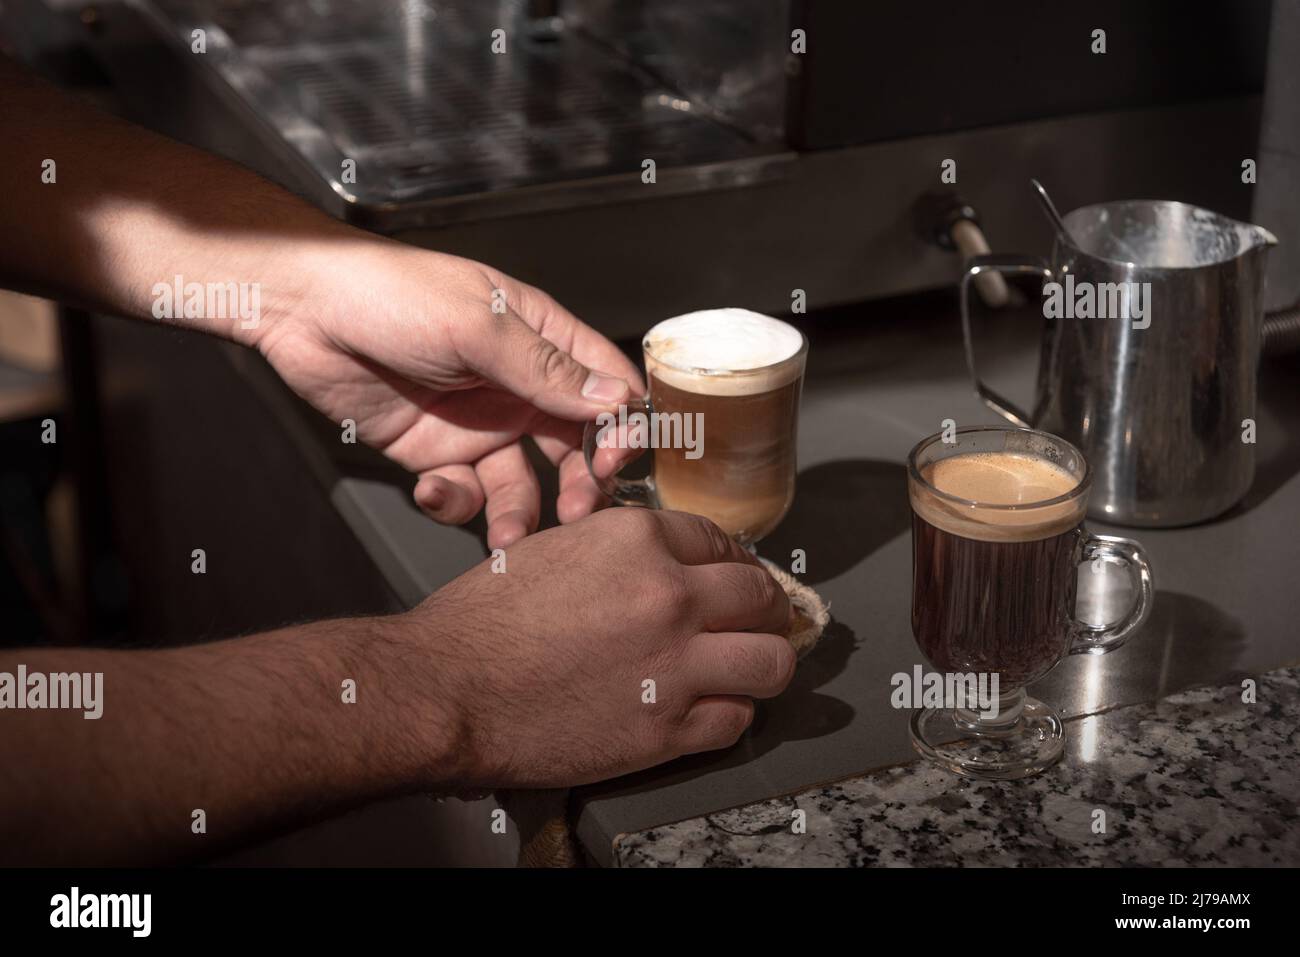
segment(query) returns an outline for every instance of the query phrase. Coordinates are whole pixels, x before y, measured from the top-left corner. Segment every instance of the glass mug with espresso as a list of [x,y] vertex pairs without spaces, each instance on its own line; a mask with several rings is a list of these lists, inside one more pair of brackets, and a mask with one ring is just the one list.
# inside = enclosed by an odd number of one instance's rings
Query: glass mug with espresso
[[[774,529],[790,508],[795,489],[798,410],[808,345],[801,331],[784,322],[743,309],[713,309],[668,319],[651,328],[642,341],[649,394],[645,399],[628,401],[616,420],[588,424],[584,437],[584,451],[589,469],[601,491],[619,503],[691,512],[711,519],[741,545],[752,545]],[[647,479],[632,479],[602,475],[598,464],[622,464],[645,448],[653,448],[652,469]]]
[[[1120,646],[1149,616],[1153,592],[1150,565],[1140,544],[1127,539],[1089,534],[1082,526],[1092,479],[1082,453],[1060,438],[1034,430],[973,427],[928,437],[913,449],[908,458],[908,485],[913,525],[912,631],[923,655],[933,668],[946,676],[997,675],[999,697],[987,707],[968,700],[915,711],[911,725],[912,744],[920,753],[963,775],[999,779],[1021,778],[1043,771],[1059,758],[1064,748],[1064,724],[1055,709],[1026,695],[1025,687],[1046,674],[1068,654],[1104,654]],[[1126,572],[1134,594],[1132,606],[1119,620],[1103,625],[1086,624],[1074,616],[1079,567],[1100,571],[1104,563]]]

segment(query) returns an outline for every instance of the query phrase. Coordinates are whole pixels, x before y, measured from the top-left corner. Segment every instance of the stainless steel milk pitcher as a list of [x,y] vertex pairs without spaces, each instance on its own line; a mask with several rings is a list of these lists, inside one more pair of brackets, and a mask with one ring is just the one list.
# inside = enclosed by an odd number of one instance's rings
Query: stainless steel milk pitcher
[[[961,282],[961,308],[967,360],[976,390],[988,405],[1012,423],[1057,434],[1082,450],[1095,475],[1089,513],[1098,520],[1137,526],[1175,526],[1205,520],[1221,514],[1244,497],[1254,477],[1253,423],[1264,304],[1265,252],[1277,241],[1267,230],[1179,202],[1125,201],[1082,207],[1063,217],[1068,236],[1057,236],[1051,264],[1032,257],[983,256],[971,258]],[[984,385],[977,371],[970,313],[970,285],[985,271],[1042,276],[1044,321],[1036,400],[1029,414]]]

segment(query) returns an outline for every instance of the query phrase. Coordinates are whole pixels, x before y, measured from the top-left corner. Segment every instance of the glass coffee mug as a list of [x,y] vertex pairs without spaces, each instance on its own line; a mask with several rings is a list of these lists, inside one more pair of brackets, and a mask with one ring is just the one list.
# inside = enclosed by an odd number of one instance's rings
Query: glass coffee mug
[[[1025,687],[1051,670],[1066,654],[1104,654],[1120,646],[1148,617],[1153,597],[1152,573],[1142,546],[1128,539],[1091,535],[1082,527],[1092,478],[1081,452],[1062,439],[1036,430],[976,427],[957,430],[946,442],[941,433],[921,441],[908,456],[908,484],[913,526],[913,633],[924,658],[944,676],[998,675],[998,700],[952,702],[913,713],[911,739],[917,751],[958,773],[975,777],[1013,779],[1039,773],[1057,760],[1064,749],[1064,725],[1058,711],[1026,695]],[[1074,617],[1079,566],[1089,564],[1096,573],[1105,563],[1126,571],[1132,585],[1133,605],[1120,620],[1097,627]]]
[[[618,503],[691,512],[709,518],[741,545],[752,545],[776,527],[791,506],[795,488],[798,409],[808,346],[802,333],[787,323],[742,309],[716,309],[674,317],[653,327],[642,340],[649,396],[626,403],[615,420],[587,424],[583,448],[589,470],[601,491]],[[653,464],[647,479],[630,479],[597,473],[596,460],[606,448],[603,464],[623,465],[647,448],[653,449]]]

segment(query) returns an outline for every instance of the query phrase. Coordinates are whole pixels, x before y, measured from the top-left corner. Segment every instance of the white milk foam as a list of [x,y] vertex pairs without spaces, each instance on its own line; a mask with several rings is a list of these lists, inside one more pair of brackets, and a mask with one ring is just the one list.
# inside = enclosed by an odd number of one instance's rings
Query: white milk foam
[[744,395],[771,391],[797,378],[802,370],[802,362],[786,362],[797,356],[803,345],[802,333],[789,324],[755,312],[738,308],[721,308],[695,312],[664,320],[652,328],[643,340],[648,372],[671,386],[696,393],[718,395]]

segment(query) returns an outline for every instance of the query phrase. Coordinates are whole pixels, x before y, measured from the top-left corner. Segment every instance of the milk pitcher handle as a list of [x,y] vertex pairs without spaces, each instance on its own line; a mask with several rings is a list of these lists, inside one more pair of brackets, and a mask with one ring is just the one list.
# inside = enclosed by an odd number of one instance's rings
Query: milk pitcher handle
[[1134,540],[1112,536],[1099,536],[1086,534],[1080,556],[1080,565],[1090,564],[1094,573],[1100,573],[1103,564],[1112,564],[1123,568],[1129,577],[1133,596],[1133,604],[1125,614],[1115,621],[1099,626],[1090,625],[1076,620],[1070,654],[1104,654],[1116,649],[1126,641],[1131,634],[1145,622],[1150,613],[1154,594],[1153,578],[1149,561],[1142,546]]
[[1032,428],[1031,417],[1015,404],[1000,395],[984,384],[977,371],[974,349],[970,308],[970,288],[973,281],[984,272],[995,272],[1005,275],[1038,275],[1046,282],[1053,281],[1053,273],[1044,261],[1035,257],[982,255],[969,258],[960,283],[960,306],[967,364],[975,391],[991,409],[1018,427]]
[[[620,505],[657,507],[652,478],[625,480],[617,472],[607,477],[598,476],[594,460],[599,448],[635,449],[639,447],[634,434],[622,425],[611,414],[609,418],[586,423],[583,436],[583,452],[588,471],[601,492]],[[639,413],[648,417],[653,410],[648,398],[627,400],[622,409],[627,417]],[[619,467],[639,456],[630,454],[622,457]]]

